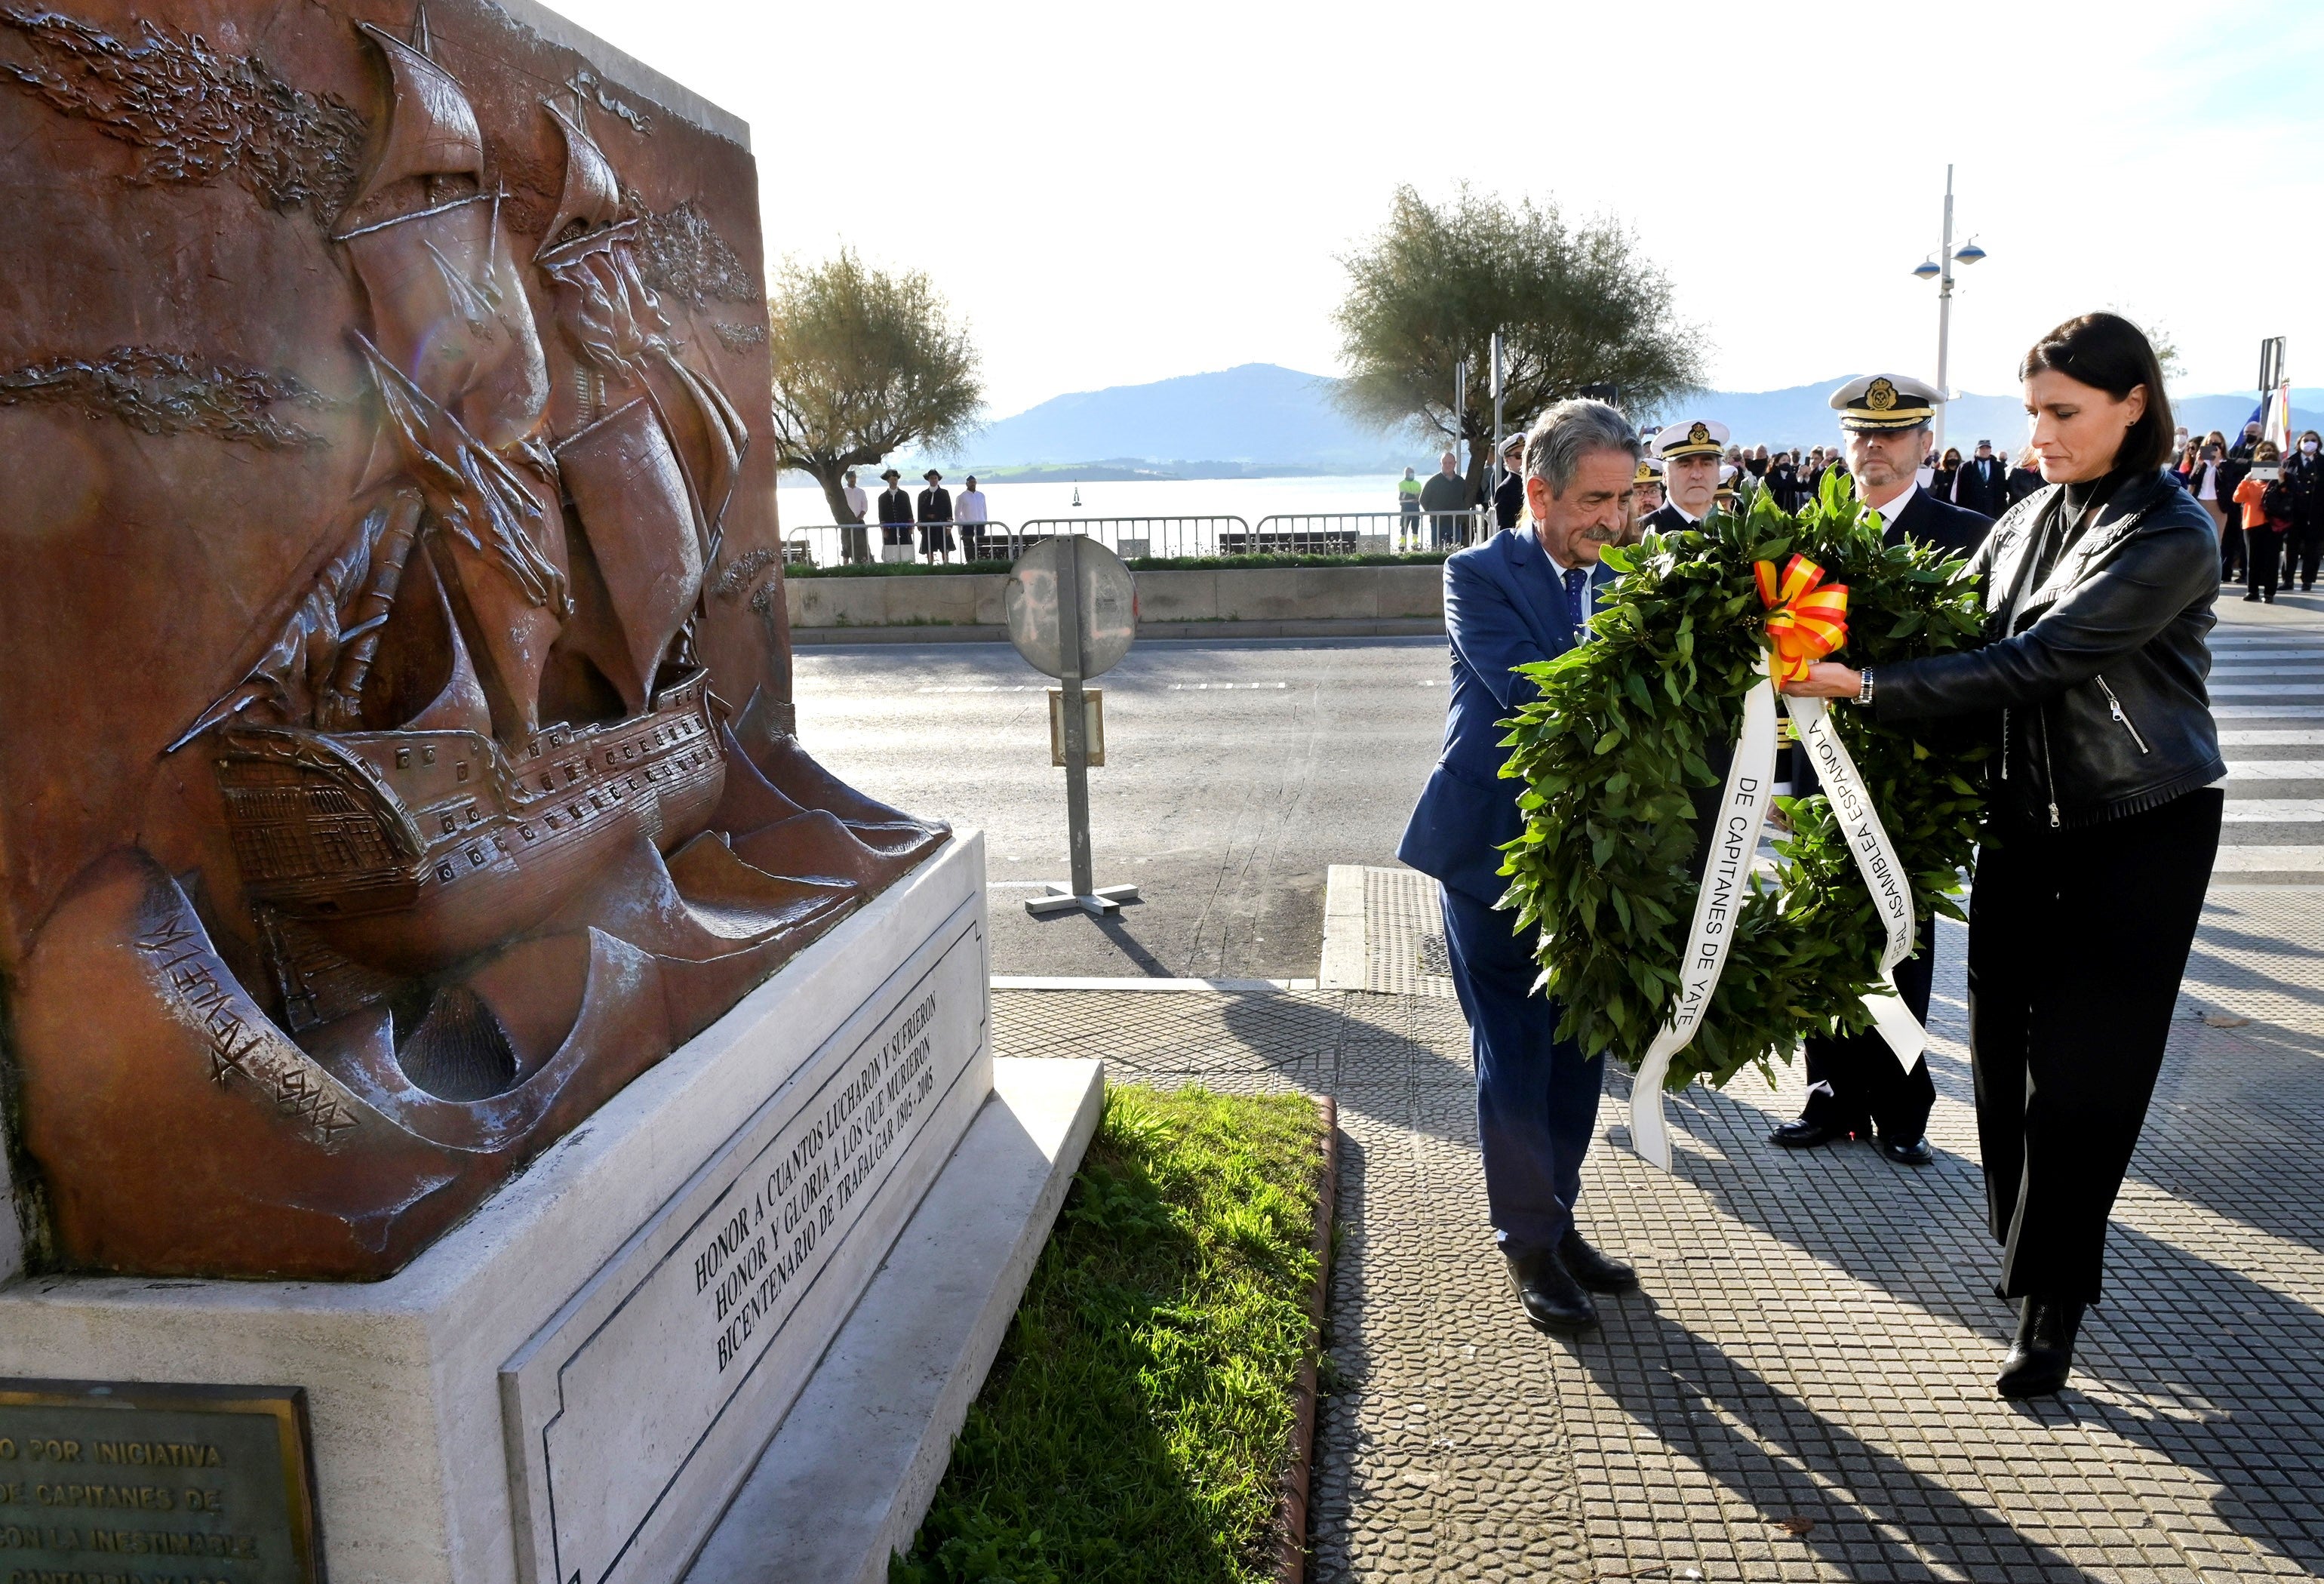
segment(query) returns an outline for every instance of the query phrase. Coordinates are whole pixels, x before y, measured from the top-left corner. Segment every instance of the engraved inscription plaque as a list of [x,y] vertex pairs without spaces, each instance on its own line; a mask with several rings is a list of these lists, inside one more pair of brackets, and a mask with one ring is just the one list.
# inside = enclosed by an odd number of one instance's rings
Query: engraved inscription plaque
[[982,912],[970,900],[770,1099],[739,1124],[724,1147],[502,1370],[502,1388],[522,1576],[531,1584],[659,1579],[689,1553],[754,1459],[990,1087]]
[[304,1390],[300,1388],[0,1379],[0,1578],[13,1579],[123,1579],[172,1584],[313,1584],[323,1578]]

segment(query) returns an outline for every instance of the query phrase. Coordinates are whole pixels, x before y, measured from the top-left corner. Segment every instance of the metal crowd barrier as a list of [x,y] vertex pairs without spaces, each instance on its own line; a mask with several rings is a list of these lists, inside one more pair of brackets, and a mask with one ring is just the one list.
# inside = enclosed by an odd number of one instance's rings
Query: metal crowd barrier
[[[845,536],[851,528],[861,528],[871,564],[883,560],[884,537],[881,522],[868,521],[859,525],[815,525],[786,531],[786,564],[831,567],[845,560]],[[954,530],[954,556],[967,557],[973,544],[981,553],[967,558],[1011,560],[1019,551],[1006,547],[1017,543],[1020,538],[1005,520],[977,522],[949,521],[942,524],[910,524],[912,559],[919,560],[919,528],[942,526]]]
[[[954,531],[954,557],[966,561],[1010,562],[1033,545],[1057,535],[1076,534],[1097,539],[1128,560],[1147,557],[1380,554],[1457,548],[1483,542],[1495,528],[1489,509],[1482,506],[1458,512],[1407,513],[1395,511],[1269,514],[1254,528],[1238,515],[1079,517],[1029,520],[1016,526],[996,520],[980,523],[945,522]],[[829,567],[844,562],[846,528],[815,524],[785,533],[786,562]],[[860,526],[872,564],[884,560],[882,525],[870,521]],[[911,526],[911,560],[919,561],[919,523]]]
[[1028,520],[1021,526],[1028,544],[1061,534],[1080,534],[1103,542],[1126,560],[1142,557],[1213,557],[1223,553],[1219,547],[1223,539],[1250,535],[1250,525],[1243,517],[1230,515],[1154,517],[1096,517]]
[[1462,513],[1406,513],[1399,511],[1274,514],[1262,519],[1248,547],[1229,548],[1226,554],[1314,554],[1334,555],[1381,554],[1463,547],[1480,542],[1490,531],[1489,514],[1481,507]]

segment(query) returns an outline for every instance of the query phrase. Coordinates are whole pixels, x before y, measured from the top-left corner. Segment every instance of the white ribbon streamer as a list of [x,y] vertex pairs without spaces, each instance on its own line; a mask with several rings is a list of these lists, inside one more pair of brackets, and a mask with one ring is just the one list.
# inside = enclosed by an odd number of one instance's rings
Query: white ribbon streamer
[[1669,1019],[1644,1056],[1633,1082],[1630,1113],[1632,1146],[1639,1155],[1667,1172],[1669,1147],[1663,1106],[1663,1083],[1671,1060],[1692,1041],[1709,1006],[1729,950],[1772,794],[1776,751],[1775,698],[1763,656],[1760,676],[1745,696],[1742,725],[1712,829],[1687,947],[1681,960],[1679,996]]
[[1864,997],[1878,1032],[1907,1072],[1921,1058],[1926,1044],[1926,1031],[1895,990],[1894,972],[1915,949],[1915,924],[1910,884],[1860,775],[1833,726],[1825,701],[1785,695],[1784,705],[1814,765],[1838,823],[1886,930],[1886,941],[1881,959],[1882,989]]

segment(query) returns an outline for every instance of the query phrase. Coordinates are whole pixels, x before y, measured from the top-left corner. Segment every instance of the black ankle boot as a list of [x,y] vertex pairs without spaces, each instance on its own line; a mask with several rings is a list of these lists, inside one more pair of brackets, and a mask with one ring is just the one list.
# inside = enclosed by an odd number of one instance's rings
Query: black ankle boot
[[2079,1302],[2029,1296],[2023,1300],[2020,1322],[1996,1386],[2001,1396],[2013,1399],[2054,1395],[2063,1387],[2070,1372],[2073,1348],[2085,1305]]

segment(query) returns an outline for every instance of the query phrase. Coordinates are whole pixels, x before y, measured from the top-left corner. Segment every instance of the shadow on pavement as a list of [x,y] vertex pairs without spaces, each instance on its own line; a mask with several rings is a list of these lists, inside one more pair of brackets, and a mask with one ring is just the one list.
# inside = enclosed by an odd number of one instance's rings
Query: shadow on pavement
[[[1965,1570],[1980,1578],[2080,1579],[2086,1575],[2061,1552],[2024,1534],[2002,1517],[1858,1436],[1736,1360],[1729,1353],[1655,1309],[1650,1297],[1637,1294],[1600,1304],[1608,1322],[1604,1341],[1585,1338],[1569,1349],[1601,1395],[1760,1515],[1770,1552],[1781,1559],[1796,1545],[1844,1577],[1951,1582]],[[1805,1518],[1812,1526],[1795,1537],[1777,1525],[1785,1517]],[[1683,1547],[1683,1527],[1654,1524]],[[1755,1548],[1740,1535],[1738,1550],[1748,1563]],[[1612,1496],[1618,1515],[1626,1494],[1618,1488]],[[1673,1568],[1692,1560],[1674,1555]]]
[[[2065,1430],[2088,1418],[2215,1483],[2219,1521],[2255,1543],[2311,1570],[2324,1561],[2324,1508],[2312,1486],[2324,1450],[2324,1313],[2245,1275],[2116,1221],[2109,1227],[2107,1299],[2091,1310],[2077,1355],[2075,1385],[2055,1403],[2027,1405],[2020,1413]],[[1984,1230],[1982,1169],[1969,1156],[1940,1149],[1935,1165],[1914,1171],[1893,1167],[1863,1146],[1839,1145],[1800,1155],[1779,1154],[1759,1138],[1766,1113],[1713,1090],[1670,1097],[1672,1120],[1717,1154],[1674,1154],[1676,1174],[1715,1202],[1720,1211],[1905,1304],[1987,1338],[1993,1349],[1971,1389],[1985,1390],[2015,1325],[2011,1310],[1992,1297],[1999,1248]],[[2153,1125],[2132,1176],[2172,1197],[2201,1204],[2207,1189],[2236,1203],[2235,1184],[2153,1173],[2155,1145],[2164,1146],[2174,1164],[2218,1164],[2218,1157]],[[1672,1324],[1676,1337],[1641,1336],[1639,1347],[1676,1346],[1659,1367],[1694,1380],[1717,1348]],[[2217,1212],[2251,1224],[2248,1193],[2237,1207]],[[2313,1247],[2312,1225],[2276,1234]],[[1853,1208],[1857,1214],[1815,1215],[1818,1202]],[[1750,1372],[1727,1360],[1738,1380]]]

